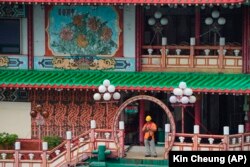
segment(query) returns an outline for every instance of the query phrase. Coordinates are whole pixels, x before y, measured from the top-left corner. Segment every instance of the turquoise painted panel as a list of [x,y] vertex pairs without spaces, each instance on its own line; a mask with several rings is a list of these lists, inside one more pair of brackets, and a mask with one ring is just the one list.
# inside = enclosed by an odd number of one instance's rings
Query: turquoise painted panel
[[49,13],[49,22],[47,30],[48,33],[49,49],[52,53],[52,55],[58,56],[77,55],[104,55],[112,57],[118,49],[119,45],[119,38],[121,31],[119,24],[119,14],[114,7],[110,6],[53,6]]
[[119,71],[135,71],[135,62],[134,58],[104,58],[96,56],[61,56],[55,57],[57,56],[51,57],[46,57],[36,56],[34,59],[34,68],[39,70],[43,69],[66,70],[98,70]]
[[18,55],[14,56],[10,55],[12,56],[0,56],[0,69],[28,69],[28,60],[27,56],[22,55]]

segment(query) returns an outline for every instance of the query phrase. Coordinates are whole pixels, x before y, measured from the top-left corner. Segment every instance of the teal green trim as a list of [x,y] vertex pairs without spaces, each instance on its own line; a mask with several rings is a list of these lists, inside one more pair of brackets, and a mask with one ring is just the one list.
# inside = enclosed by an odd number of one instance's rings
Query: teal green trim
[[163,91],[178,87],[179,82],[183,81],[187,83],[188,86],[196,91],[217,91],[215,90],[224,91],[244,91],[241,93],[250,93],[250,74],[225,74],[203,73],[191,73],[157,72],[115,72],[93,71],[78,71],[74,70],[62,71],[49,71],[27,70],[0,70],[0,87],[16,84],[20,87],[24,86],[31,87],[35,85],[39,87],[52,86],[59,87],[63,86],[72,87],[77,87],[77,86],[86,88],[91,87],[96,87],[103,83],[103,79],[109,79],[111,83],[118,87],[118,89],[135,89],[142,90],[147,89],[149,90],[154,89]]

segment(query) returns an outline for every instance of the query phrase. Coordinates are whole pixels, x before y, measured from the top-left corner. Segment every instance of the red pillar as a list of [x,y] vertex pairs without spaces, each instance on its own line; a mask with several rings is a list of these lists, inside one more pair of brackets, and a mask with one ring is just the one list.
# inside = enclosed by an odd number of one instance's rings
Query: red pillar
[[33,69],[34,67],[34,46],[33,48],[34,44],[33,39],[34,35],[33,28],[33,5],[28,5],[28,10],[27,21],[27,25],[28,41],[28,69]]
[[136,62],[136,71],[140,71],[142,70],[141,67],[141,57],[140,59],[141,55],[142,49],[141,47],[143,44],[142,40],[143,42],[143,37],[142,33],[144,32],[143,27],[143,19],[142,14],[143,16],[142,12],[143,14],[142,7],[138,5],[136,7],[136,25],[135,29],[136,33],[136,48],[135,46],[136,50],[136,56],[135,54],[136,58],[135,60]]
[[195,33],[196,45],[199,45],[200,43],[200,26],[201,24],[200,21],[201,23],[200,19],[201,15],[200,17],[200,8],[198,7],[196,7],[195,12]]
[[243,105],[247,105],[246,109],[243,111],[247,112],[244,114],[246,114],[244,118],[245,122],[245,132],[250,132],[250,117],[249,104],[250,104],[249,100],[249,96],[247,95],[245,95],[245,104]]
[[201,125],[201,104],[202,106],[201,101],[201,95],[197,95],[196,97],[197,99],[195,103],[195,109],[194,107],[195,111],[194,113],[195,117],[195,123],[194,121],[195,125]]
[[244,6],[243,9],[243,25],[242,42],[242,48],[243,64],[243,73],[249,73],[249,51],[250,47],[249,45],[250,41],[249,43],[250,31],[250,10],[248,6]]
[[145,114],[144,101],[140,100],[142,101],[139,101],[139,142],[140,144],[144,143],[144,136],[142,130],[144,123]]

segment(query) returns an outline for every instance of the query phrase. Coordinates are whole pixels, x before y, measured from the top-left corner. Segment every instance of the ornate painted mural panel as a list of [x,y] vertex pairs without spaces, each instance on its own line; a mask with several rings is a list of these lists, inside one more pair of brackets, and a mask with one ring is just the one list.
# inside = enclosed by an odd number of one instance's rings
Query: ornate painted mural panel
[[64,69],[73,70],[105,70],[124,71],[135,71],[135,59],[133,58],[122,58],[116,57],[112,58],[103,58],[96,56],[63,56],[43,57],[38,56],[34,58],[34,68],[39,70],[46,69],[57,69],[66,70]]
[[122,56],[122,30],[122,9],[110,6],[53,6],[46,9],[46,16],[47,22],[46,29],[46,56],[66,56],[85,55],[102,56],[109,57],[118,56]]

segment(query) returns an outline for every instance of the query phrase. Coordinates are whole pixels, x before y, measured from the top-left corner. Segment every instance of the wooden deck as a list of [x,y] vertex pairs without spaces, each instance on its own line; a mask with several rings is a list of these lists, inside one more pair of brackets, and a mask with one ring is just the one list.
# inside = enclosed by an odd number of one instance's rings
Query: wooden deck
[[[145,155],[145,150],[144,146],[132,146],[129,150],[129,151],[125,153],[126,155],[127,156],[123,158],[132,159],[145,159],[160,160],[164,159],[164,146],[156,146],[156,151],[158,156],[156,157],[147,157],[143,156]],[[127,145],[125,148],[128,147]]]

